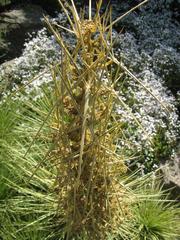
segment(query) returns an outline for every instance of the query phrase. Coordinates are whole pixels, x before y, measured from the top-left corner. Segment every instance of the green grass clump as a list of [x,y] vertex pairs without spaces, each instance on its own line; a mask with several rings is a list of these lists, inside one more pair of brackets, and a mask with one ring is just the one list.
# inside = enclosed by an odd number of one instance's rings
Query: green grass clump
[[[1,168],[0,213],[0,239],[45,239],[51,232],[51,220],[55,214],[57,206],[57,202],[55,199],[55,193],[51,189],[54,183],[55,176],[55,172],[52,166],[47,163],[40,164],[44,156],[44,152],[47,152],[49,148],[48,142],[44,139],[39,139],[28,153],[28,159],[25,156],[37,130],[41,125],[43,118],[46,113],[46,101],[41,99],[41,101],[34,103],[25,102],[20,104],[18,100],[14,101],[14,102],[7,100],[10,105],[3,105],[1,115],[1,124],[4,119],[4,125],[1,125],[1,132],[3,132],[3,140],[0,145],[1,153],[0,163],[3,168]],[[43,132],[47,134],[48,129],[44,128],[40,135],[43,137]],[[39,103],[41,106],[40,111],[34,111],[38,109]],[[33,176],[35,169],[38,168],[35,175]]]
[[153,239],[156,240],[163,239],[161,240],[168,239],[177,239],[180,225],[178,224],[179,218],[177,209],[172,206],[172,204],[167,204],[167,203],[160,200],[154,199],[156,200],[148,200],[138,203],[133,213],[136,218],[135,220],[137,225],[138,226],[136,226],[139,231],[137,235],[139,240]]

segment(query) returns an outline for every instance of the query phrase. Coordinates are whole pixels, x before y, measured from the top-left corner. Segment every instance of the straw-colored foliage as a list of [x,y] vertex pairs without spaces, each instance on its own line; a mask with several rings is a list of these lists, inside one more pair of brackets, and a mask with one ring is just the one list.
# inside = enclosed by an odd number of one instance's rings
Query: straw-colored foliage
[[124,156],[117,153],[116,142],[118,138],[122,135],[122,128],[119,119],[114,110],[116,103],[122,100],[117,95],[115,90],[117,82],[122,71],[115,59],[113,55],[112,24],[116,22],[112,22],[111,17],[111,10],[107,9],[104,15],[100,16],[101,0],[97,5],[97,10],[96,14],[92,19],[91,8],[91,0],[89,3],[89,19],[84,19],[84,16],[79,16],[73,1],[71,1],[72,7],[66,3],[66,6],[60,1],[61,6],[66,14],[70,24],[71,29],[62,28],[73,34],[76,40],[76,44],[73,49],[67,46],[60,34],[51,24],[46,17],[45,19],[49,29],[55,36],[62,49],[62,59],[61,64],[52,67],[52,73],[55,87],[54,92],[55,100],[53,113],[55,118],[52,123],[54,148],[50,155],[53,162],[57,168],[57,178],[56,182],[59,199],[59,209],[64,211],[65,225],[65,230],[68,239],[74,235],[78,235],[84,232],[88,235],[88,239],[105,238],[106,233],[119,228],[125,215],[126,219],[129,213],[127,204],[123,199],[124,192],[126,191],[117,181],[119,175],[126,173],[126,167],[124,163]]
[[[115,100],[114,91],[114,85],[119,75],[112,73],[113,62],[110,58],[112,47],[111,30],[106,31],[107,24],[110,20],[110,16],[107,11],[104,17],[100,17],[98,11],[93,21],[90,16],[88,20],[80,19],[73,5],[72,10],[74,23],[70,21],[73,32],[77,40],[75,48],[70,52],[60,35],[50,24],[46,18],[46,22],[58,41],[62,48],[62,61],[60,65],[53,67],[53,76],[55,83],[55,90],[56,102],[54,110],[54,121],[52,125],[54,132],[53,140],[55,144],[54,150],[51,153],[52,160],[57,167],[57,189],[59,197],[59,210],[63,209],[65,216],[67,239],[74,235],[78,235],[85,231],[89,239],[104,238],[107,231],[114,229],[120,224],[125,214],[128,214],[127,204],[122,201],[125,189],[120,186],[117,181],[117,175],[126,173],[126,168],[123,162],[123,157],[116,154],[116,139],[121,133],[121,126],[116,117],[112,112],[114,107]],[[108,81],[103,81],[105,77]]]

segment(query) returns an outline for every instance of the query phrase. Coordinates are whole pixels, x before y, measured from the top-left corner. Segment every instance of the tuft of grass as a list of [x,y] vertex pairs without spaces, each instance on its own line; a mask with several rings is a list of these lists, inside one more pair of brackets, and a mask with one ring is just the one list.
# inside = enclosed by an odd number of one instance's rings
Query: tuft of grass
[[14,178],[13,173],[12,175],[7,166],[6,162],[11,160],[12,154],[11,148],[13,147],[14,143],[16,140],[17,135],[15,129],[19,120],[19,116],[16,113],[19,107],[17,104],[13,103],[13,101],[8,101],[10,102],[5,102],[1,103],[0,108],[0,190],[1,188],[0,195],[0,200],[5,198],[8,194],[8,189],[6,186],[6,182],[5,178],[8,176]]
[[144,240],[149,239],[160,240],[160,239],[164,240],[177,239],[178,235],[180,225],[178,223],[180,219],[178,215],[178,210],[172,204],[161,201],[156,200],[155,201],[151,200],[148,200],[138,203],[134,210],[134,214],[136,218],[136,226],[135,226],[138,230],[137,239]]
[[[54,184],[55,174],[54,168],[47,162],[40,163],[44,157],[44,153],[49,151],[50,144],[45,136],[49,134],[49,128],[45,125],[38,140],[28,153],[28,157],[26,159],[25,155],[35,135],[48,111],[48,105],[51,100],[50,94],[49,99],[45,98],[38,101],[26,102],[26,100],[23,102],[16,100],[12,101],[9,97],[1,106],[1,134],[2,138],[0,142],[0,148],[1,152],[0,157],[1,173],[0,177],[1,181],[0,198],[0,239],[46,239],[48,235],[50,235],[53,227],[52,220],[54,218],[58,204],[55,198],[55,193],[51,190]],[[35,175],[34,174],[35,168],[39,168]]]
[[[131,212],[131,218],[125,220],[123,224],[119,233],[117,232],[116,236],[111,239],[146,240],[177,240],[180,234],[180,212],[179,203],[176,201],[168,200],[168,192],[163,189],[162,181],[161,177],[155,177],[154,173],[150,174],[137,178],[136,173],[128,177],[122,178],[121,177],[120,181],[128,190],[128,195],[131,191],[131,202],[130,206]],[[124,229],[128,229],[128,233],[122,236],[122,230],[124,226]]]

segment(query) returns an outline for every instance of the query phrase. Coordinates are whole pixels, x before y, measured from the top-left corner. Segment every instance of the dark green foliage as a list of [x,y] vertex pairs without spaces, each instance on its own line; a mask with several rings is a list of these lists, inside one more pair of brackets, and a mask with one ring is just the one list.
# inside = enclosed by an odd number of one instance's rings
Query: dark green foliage
[[24,4],[22,5],[30,3],[32,4],[36,4],[39,5],[43,8],[49,13],[52,14],[56,11],[59,10],[59,5],[57,0],[0,0],[0,7],[2,7],[2,11],[4,9],[5,11],[6,7],[10,6],[11,7],[13,5]]
[[10,3],[12,1],[10,0],[0,0],[0,6],[4,6]]

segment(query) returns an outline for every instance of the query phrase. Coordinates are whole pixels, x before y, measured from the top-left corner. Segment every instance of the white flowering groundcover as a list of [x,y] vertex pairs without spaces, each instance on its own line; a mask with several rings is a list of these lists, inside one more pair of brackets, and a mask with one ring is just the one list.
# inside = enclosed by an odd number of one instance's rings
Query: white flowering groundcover
[[[150,171],[159,167],[161,161],[174,156],[175,152],[175,148],[178,136],[178,117],[176,105],[176,100],[166,86],[166,83],[172,81],[178,76],[180,57],[178,50],[178,40],[180,33],[177,28],[178,22],[172,20],[172,14],[167,5],[163,10],[163,14],[157,11],[157,5],[152,3],[141,9],[139,14],[133,13],[121,23],[125,27],[125,32],[120,34],[114,29],[115,49],[115,54],[118,59],[124,62],[126,66],[130,69],[143,84],[146,88],[142,87],[139,83],[125,74],[121,77],[117,91],[129,108],[128,110],[120,105],[117,106],[116,110],[119,114],[121,123],[124,125],[124,139],[118,141],[119,147],[119,151],[125,152],[133,160],[127,162],[132,168],[141,167],[142,173]],[[43,96],[42,88],[45,86],[50,89],[52,80],[51,73],[51,64],[60,63],[61,59],[61,51],[53,36],[49,35],[46,29],[42,29],[37,35],[26,42],[24,51],[21,57],[17,58],[9,76],[7,76],[2,65],[0,68],[0,84],[3,86],[4,81],[10,81],[13,86],[11,91],[5,90],[2,93],[2,102],[6,101],[6,97],[13,91],[15,91],[14,100],[35,100]],[[53,23],[59,22],[66,25],[66,19],[63,14],[59,14],[57,18],[52,20]],[[73,45],[73,37],[64,35],[69,45]],[[121,11],[122,7],[116,3],[115,15]],[[134,120],[130,112],[135,116],[140,125],[135,124]],[[20,88],[22,89],[23,85],[23,91],[16,91]]]

